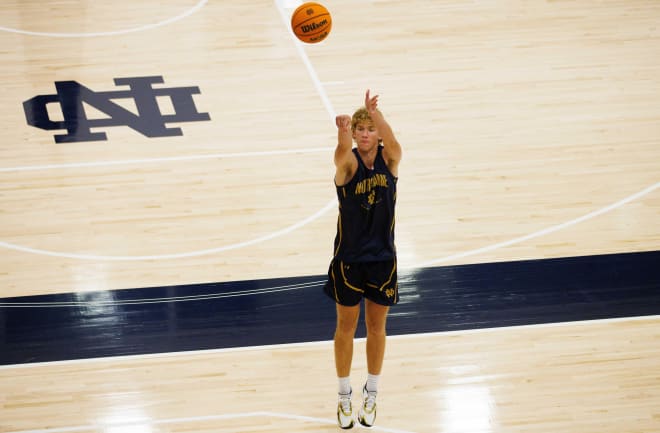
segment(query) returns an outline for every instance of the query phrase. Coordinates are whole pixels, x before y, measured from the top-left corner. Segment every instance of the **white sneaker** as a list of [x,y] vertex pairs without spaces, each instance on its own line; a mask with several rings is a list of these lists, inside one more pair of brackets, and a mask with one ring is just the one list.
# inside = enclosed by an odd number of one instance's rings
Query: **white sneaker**
[[365,385],[362,392],[363,400],[363,404],[359,411],[358,416],[358,420],[363,426],[370,427],[374,424],[376,417],[376,400],[377,392],[368,392]]
[[339,398],[337,410],[337,416],[339,427],[343,429],[348,429],[352,428],[354,424],[354,420],[352,414],[352,405],[351,400],[352,392],[349,392],[349,394],[339,394]]

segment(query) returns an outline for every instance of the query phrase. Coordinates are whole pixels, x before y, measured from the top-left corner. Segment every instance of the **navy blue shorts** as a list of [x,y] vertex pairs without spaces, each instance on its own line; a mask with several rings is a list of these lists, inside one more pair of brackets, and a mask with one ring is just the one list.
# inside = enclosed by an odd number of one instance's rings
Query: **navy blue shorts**
[[324,292],[338,304],[346,306],[353,306],[358,304],[364,297],[378,304],[386,306],[395,305],[399,301],[396,260],[358,263],[347,263],[333,259],[330,264],[328,272],[328,280],[324,287]]

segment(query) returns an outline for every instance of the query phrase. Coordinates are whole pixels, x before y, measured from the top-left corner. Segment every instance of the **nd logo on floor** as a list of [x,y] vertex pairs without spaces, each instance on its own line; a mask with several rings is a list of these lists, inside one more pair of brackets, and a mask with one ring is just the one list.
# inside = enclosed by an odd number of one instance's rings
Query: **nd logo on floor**
[[[71,142],[100,141],[107,140],[106,132],[92,132],[90,128],[97,128],[117,126],[127,126],[148,137],[183,136],[181,128],[168,128],[166,124],[172,122],[210,121],[209,113],[198,113],[192,95],[201,93],[198,87],[153,88],[151,85],[164,82],[162,76],[141,77],[114,78],[114,83],[118,86],[129,86],[127,90],[104,91],[96,92],[76,81],[55,81],[56,94],[38,95],[23,103],[26,118],[29,125],[46,130],[66,130],[67,134],[56,134],[54,138],[56,143]],[[158,104],[157,97],[166,96],[170,98],[174,109],[174,114],[163,115]],[[56,103],[60,105],[64,120],[56,121],[50,119],[47,107],[48,103]],[[138,114],[132,113],[111,100],[130,98],[134,100]],[[86,113],[84,103],[106,114],[108,118],[90,119]]]

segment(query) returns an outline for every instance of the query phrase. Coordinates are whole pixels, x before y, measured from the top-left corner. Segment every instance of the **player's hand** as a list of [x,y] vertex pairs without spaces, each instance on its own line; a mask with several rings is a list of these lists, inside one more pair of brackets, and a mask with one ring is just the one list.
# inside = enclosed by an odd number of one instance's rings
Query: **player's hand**
[[373,96],[370,96],[370,91],[371,90],[367,89],[365,97],[365,107],[367,110],[369,114],[370,114],[374,113],[377,109],[378,99],[378,95]]
[[340,130],[345,131],[349,130],[351,125],[351,116],[347,115],[339,115],[337,116],[336,117],[336,125]]

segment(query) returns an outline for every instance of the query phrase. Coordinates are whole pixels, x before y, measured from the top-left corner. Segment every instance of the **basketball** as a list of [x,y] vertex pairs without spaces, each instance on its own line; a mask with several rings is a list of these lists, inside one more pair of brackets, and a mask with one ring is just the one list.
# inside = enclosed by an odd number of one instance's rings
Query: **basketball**
[[293,13],[291,19],[291,27],[295,35],[300,41],[311,44],[320,42],[326,38],[331,30],[332,22],[331,16],[326,7],[318,3],[312,2],[306,2],[299,6]]

